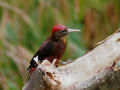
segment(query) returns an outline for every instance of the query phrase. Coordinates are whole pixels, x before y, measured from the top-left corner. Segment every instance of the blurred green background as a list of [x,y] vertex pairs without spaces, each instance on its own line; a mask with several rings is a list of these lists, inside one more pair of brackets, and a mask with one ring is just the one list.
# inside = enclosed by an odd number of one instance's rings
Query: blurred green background
[[52,27],[56,24],[62,24],[67,26],[71,28],[81,29],[82,31],[79,33],[71,33],[68,37],[68,46],[64,56],[63,56],[62,60],[66,60],[70,58],[75,59],[79,57],[88,51],[92,49],[94,44],[104,39],[109,35],[119,28],[120,24],[120,0],[0,0],[0,90],[20,90],[23,86],[27,79],[27,74],[26,70],[29,64],[30,60],[36,51],[40,46],[41,43],[50,35]]

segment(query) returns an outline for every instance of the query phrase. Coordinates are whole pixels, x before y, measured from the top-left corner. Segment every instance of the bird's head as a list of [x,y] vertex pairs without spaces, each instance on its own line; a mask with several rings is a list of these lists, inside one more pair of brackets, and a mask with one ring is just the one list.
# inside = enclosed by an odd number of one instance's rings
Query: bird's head
[[52,30],[52,36],[54,39],[58,39],[57,40],[62,38],[69,34],[71,32],[77,32],[81,30],[74,29],[70,29],[63,25],[55,25]]

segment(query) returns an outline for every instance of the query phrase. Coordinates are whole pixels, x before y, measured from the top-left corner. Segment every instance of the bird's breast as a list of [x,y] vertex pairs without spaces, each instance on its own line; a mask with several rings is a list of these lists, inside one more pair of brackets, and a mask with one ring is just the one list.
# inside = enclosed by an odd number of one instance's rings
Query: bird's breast
[[55,42],[56,45],[54,46],[56,46],[53,51],[51,56],[46,58],[50,60],[48,61],[51,61],[52,63],[53,59],[57,59],[58,60],[62,57],[64,53],[66,48],[66,43],[67,45],[66,41],[62,40],[63,41]]
[[56,47],[56,52],[55,50],[56,55],[61,56],[64,54],[66,47],[66,41],[65,40],[58,42],[58,43]]

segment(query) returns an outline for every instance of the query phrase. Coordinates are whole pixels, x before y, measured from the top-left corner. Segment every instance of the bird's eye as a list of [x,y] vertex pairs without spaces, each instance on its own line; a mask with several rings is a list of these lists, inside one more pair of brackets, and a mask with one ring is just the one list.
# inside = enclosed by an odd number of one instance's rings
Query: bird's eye
[[62,32],[65,32],[65,30],[62,30]]

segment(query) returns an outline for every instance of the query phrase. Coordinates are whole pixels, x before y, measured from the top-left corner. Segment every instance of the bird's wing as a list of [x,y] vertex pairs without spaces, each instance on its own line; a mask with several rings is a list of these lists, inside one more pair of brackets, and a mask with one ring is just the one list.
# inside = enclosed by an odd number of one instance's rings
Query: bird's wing
[[54,50],[56,46],[56,43],[55,43],[51,41],[48,40],[46,41],[42,44],[40,48],[36,53],[34,56],[34,57],[38,56],[39,60],[41,60],[52,55]]
[[37,62],[41,63],[45,58],[50,56],[53,55],[53,52],[56,46],[57,46],[55,42],[54,44],[54,41],[51,41],[47,39],[41,46],[40,48],[35,54],[32,59],[30,63],[33,67],[36,67],[37,66]]

